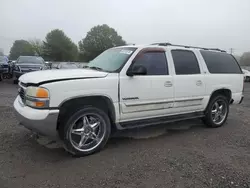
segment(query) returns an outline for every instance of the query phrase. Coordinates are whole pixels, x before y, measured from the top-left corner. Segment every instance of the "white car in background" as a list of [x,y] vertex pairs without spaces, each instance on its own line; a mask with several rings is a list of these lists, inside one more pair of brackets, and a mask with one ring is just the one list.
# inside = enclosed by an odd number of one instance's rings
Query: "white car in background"
[[244,81],[246,82],[250,82],[250,71],[246,70],[247,69],[242,69],[242,71],[244,74]]

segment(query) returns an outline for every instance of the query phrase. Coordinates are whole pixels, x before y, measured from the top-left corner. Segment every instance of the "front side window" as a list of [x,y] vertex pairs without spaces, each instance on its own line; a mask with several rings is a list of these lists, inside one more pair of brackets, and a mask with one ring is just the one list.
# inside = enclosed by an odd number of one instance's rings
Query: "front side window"
[[165,54],[165,52],[157,52],[151,51],[153,52],[146,52],[142,54],[137,58],[132,66],[134,67],[140,65],[145,67],[147,71],[147,75],[168,75],[168,71],[167,62]]
[[105,51],[98,56],[89,63],[87,67],[91,68],[95,68],[101,70],[109,72],[114,72],[120,69],[127,61],[131,56],[133,53],[137,48],[129,47],[124,47],[122,48],[112,48]]
[[196,74],[200,74],[200,70],[199,65],[197,59],[195,55],[192,51],[182,50],[173,50],[171,51],[174,63],[176,75],[183,75]]

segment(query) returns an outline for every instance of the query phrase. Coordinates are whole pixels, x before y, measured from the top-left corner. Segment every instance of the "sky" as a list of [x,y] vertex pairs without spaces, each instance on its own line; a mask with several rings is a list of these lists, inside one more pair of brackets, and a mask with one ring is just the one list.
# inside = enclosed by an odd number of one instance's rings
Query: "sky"
[[61,29],[76,43],[85,37],[87,32],[94,26],[103,24],[107,24],[115,29],[123,38],[127,43],[144,44],[148,44],[156,42],[169,42],[175,44],[192,45],[206,47],[214,47],[223,49],[228,51],[231,47],[234,53],[239,55],[246,51],[250,51],[250,0],[90,0],[0,0],[0,5],[1,9],[0,14],[1,19],[0,34],[0,49],[4,50],[7,55],[15,39],[21,39],[30,40],[35,38],[43,40],[48,32],[56,28]]

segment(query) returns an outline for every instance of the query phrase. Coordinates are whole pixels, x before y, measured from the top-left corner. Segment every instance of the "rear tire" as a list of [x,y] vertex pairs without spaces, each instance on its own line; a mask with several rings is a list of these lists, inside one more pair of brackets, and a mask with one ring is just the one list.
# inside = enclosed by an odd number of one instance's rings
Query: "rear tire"
[[79,109],[72,113],[66,114],[66,118],[63,118],[63,121],[59,128],[59,133],[64,143],[64,149],[74,156],[79,156],[77,157],[89,155],[97,152],[101,150],[106,144],[110,136],[111,130],[111,125],[110,120],[108,116],[105,112],[98,108],[91,106],[87,106]]
[[206,126],[214,128],[221,127],[226,121],[228,116],[229,110],[229,101],[225,96],[221,95],[216,95],[218,96],[214,96],[210,101],[205,112],[205,117],[202,119]]

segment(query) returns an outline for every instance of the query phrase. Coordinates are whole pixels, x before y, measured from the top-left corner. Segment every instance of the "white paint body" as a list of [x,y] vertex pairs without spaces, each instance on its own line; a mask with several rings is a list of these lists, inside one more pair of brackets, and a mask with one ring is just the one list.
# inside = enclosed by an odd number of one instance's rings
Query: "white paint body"
[[[109,73],[87,69],[42,71],[34,72],[26,74],[20,77],[19,81],[23,83],[34,83],[36,84],[46,82],[40,86],[47,88],[50,94],[50,107],[58,107],[66,101],[75,98],[87,96],[105,96],[109,98],[114,105],[117,123],[121,122],[171,115],[181,114],[204,111],[209,101],[211,94],[218,89],[229,89],[232,93],[232,98],[235,103],[239,103],[243,94],[242,95],[244,74],[210,74],[204,61],[198,49],[187,49],[194,52],[199,63],[201,74],[191,75],[176,75],[173,61],[171,53],[171,49],[184,49],[180,47],[156,47],[165,49],[168,65],[169,75],[151,76],[138,76],[128,77],[126,73],[133,60],[140,50],[146,47],[149,48],[153,46],[131,46],[138,48],[130,58],[119,73]],[[64,81],[47,83],[46,81],[64,79]],[[127,98],[137,98],[134,100],[124,100]],[[74,77],[76,79],[67,80]],[[80,78],[87,78],[85,79],[78,79]]]

